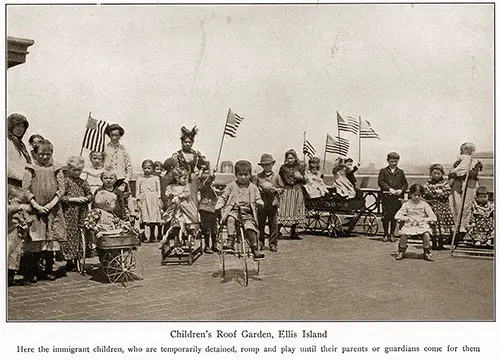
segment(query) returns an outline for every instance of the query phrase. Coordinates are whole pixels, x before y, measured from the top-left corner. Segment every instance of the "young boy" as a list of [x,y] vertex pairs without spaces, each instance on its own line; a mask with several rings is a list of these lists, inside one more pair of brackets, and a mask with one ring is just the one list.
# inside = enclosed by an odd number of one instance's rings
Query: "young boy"
[[476,246],[486,245],[489,246],[493,246],[495,236],[494,213],[494,204],[489,201],[487,188],[483,186],[477,187],[476,197],[472,205],[472,216],[468,225],[467,229],[474,240]]
[[[404,194],[408,187],[408,183],[406,179],[404,171],[398,167],[398,165],[400,158],[399,154],[395,152],[390,152],[387,157],[388,166],[380,170],[378,178],[378,184],[382,192],[381,197],[383,214],[382,219],[384,233],[383,242],[392,241],[390,242],[395,242],[394,233],[396,225],[395,215],[401,207],[401,203],[400,199],[403,198]],[[390,234],[389,231],[389,224],[390,226]]]
[[263,206],[264,204],[262,200],[257,186],[250,182],[252,171],[251,163],[245,160],[241,160],[235,163],[235,171],[236,181],[229,183],[226,187],[223,193],[217,202],[215,207],[216,211],[220,211],[222,222],[225,222],[227,226],[228,241],[223,249],[229,251],[234,251],[234,245],[237,235],[236,222],[239,218],[238,211],[234,206],[239,206],[241,211],[241,215],[246,238],[248,241],[255,260],[260,260],[266,257],[258,248],[257,241],[257,235],[258,231],[257,224],[257,211],[256,206]]
[[277,252],[278,248],[278,211],[280,200],[279,196],[283,193],[283,189],[279,185],[279,175],[273,172],[273,168],[275,161],[271,154],[263,153],[259,164],[263,169],[263,171],[257,175],[256,184],[259,190],[265,206],[258,208],[259,242],[259,248],[263,250],[265,243],[265,232],[264,232],[266,221],[268,221],[269,231],[269,246],[271,252]]
[[[215,211],[215,207],[217,202],[217,195],[212,187],[215,175],[203,174],[200,178],[200,200],[198,208],[201,221],[201,228],[205,244],[204,253],[209,254],[219,251],[217,247],[217,216]],[[210,238],[212,242],[212,247],[210,247]]]

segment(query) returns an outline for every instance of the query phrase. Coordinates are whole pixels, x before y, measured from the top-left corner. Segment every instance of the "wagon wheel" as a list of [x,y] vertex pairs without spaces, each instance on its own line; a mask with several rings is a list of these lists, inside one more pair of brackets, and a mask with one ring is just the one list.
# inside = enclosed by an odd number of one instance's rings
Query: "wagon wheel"
[[369,236],[373,236],[377,234],[378,232],[378,221],[376,217],[373,213],[370,212],[364,217],[363,222],[363,227],[365,234]]
[[313,232],[322,232],[328,231],[329,221],[324,219],[323,212],[321,211],[313,211],[309,213],[308,223],[306,226],[307,229]]
[[134,280],[143,279],[137,271],[137,265],[135,257],[131,249],[124,250],[120,249],[120,254],[110,260],[105,269],[105,273],[110,283],[114,284],[118,282],[122,283],[125,287],[127,282]]
[[342,234],[343,230],[342,225],[342,221],[338,215],[334,213],[330,213],[328,220],[327,231],[330,237],[335,238],[339,237]]
[[76,263],[77,271],[82,275],[86,274],[85,273],[86,248],[87,246],[86,244],[85,235],[83,230],[82,229],[79,233],[79,238],[76,251]]

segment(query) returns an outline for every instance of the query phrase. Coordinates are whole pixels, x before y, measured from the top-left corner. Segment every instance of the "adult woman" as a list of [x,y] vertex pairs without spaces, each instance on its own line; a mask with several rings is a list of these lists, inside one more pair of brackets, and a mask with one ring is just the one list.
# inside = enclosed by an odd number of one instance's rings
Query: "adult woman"
[[429,204],[437,217],[438,232],[440,236],[438,242],[432,245],[434,249],[443,249],[441,237],[444,234],[450,235],[452,234],[454,222],[450,207],[449,199],[451,192],[450,184],[443,178],[444,172],[442,165],[438,164],[432,164],[429,170],[430,174],[430,180],[427,181],[424,186],[424,192],[423,197]]
[[[452,212],[455,222],[460,224],[459,232],[466,232],[465,228],[469,223],[472,213],[472,205],[478,185],[478,175],[482,168],[482,163],[472,158],[476,148],[474,144],[467,141],[460,146],[460,155],[453,165],[453,169],[449,172],[449,178],[453,180],[451,184],[452,193],[450,197],[450,203]],[[459,220],[463,201],[464,205],[461,220]],[[466,185],[465,180],[468,170],[470,174]],[[465,200],[463,200],[463,195],[465,191]]]
[[7,120],[8,122],[8,132],[7,136],[8,140],[8,184],[15,186],[21,187],[25,168],[27,164],[31,163],[31,157],[22,139],[29,125],[26,117],[18,113],[10,114]]
[[181,129],[181,149],[172,155],[172,159],[174,160],[177,167],[184,169],[188,172],[188,181],[190,185],[191,193],[191,197],[197,208],[198,205],[198,177],[200,172],[207,171],[211,174],[209,167],[209,163],[205,157],[199,152],[193,149],[192,149],[197,131],[196,126],[190,130],[183,126]]
[[281,181],[283,185],[284,192],[281,196],[278,218],[278,222],[279,226],[291,227],[290,239],[300,239],[296,231],[296,227],[304,225],[306,217],[304,197],[302,185],[306,183],[304,166],[300,164],[295,150],[291,149],[285,153],[285,162],[280,168],[279,173]]
[[125,147],[120,142],[121,137],[124,135],[124,130],[119,124],[111,124],[106,128],[105,133],[110,139],[110,141],[105,148],[105,168],[112,168],[116,172],[117,178],[116,187],[117,187],[128,196],[130,193],[129,183],[133,173],[132,164],[128,153]]

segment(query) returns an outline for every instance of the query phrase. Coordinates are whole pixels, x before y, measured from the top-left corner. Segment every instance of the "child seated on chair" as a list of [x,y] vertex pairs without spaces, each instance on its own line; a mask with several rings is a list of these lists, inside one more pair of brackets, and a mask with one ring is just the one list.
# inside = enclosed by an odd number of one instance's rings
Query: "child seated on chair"
[[101,238],[103,236],[123,234],[129,233],[139,235],[139,231],[133,228],[129,223],[122,220],[113,213],[115,209],[117,198],[117,194],[104,190],[96,192],[94,199],[94,209],[91,210],[84,221],[84,227],[95,232],[97,238]]
[[407,240],[409,235],[422,235],[423,239],[423,243],[424,259],[428,261],[433,261],[431,250],[431,232],[430,223],[436,222],[437,218],[428,203],[421,199],[424,192],[424,187],[419,184],[414,184],[410,187],[409,194],[410,200],[404,203],[395,216],[396,221],[404,222],[404,224],[400,230],[400,238],[396,260],[400,260],[404,258],[404,254],[407,248]]
[[481,186],[477,188],[476,197],[472,205],[472,215],[467,230],[475,242],[476,246],[484,245],[493,246],[495,234],[494,225],[494,206],[493,202],[490,202],[488,198],[488,192],[486,187]]
[[306,183],[303,187],[310,198],[317,198],[322,197],[329,193],[328,188],[323,180],[323,175],[320,171],[320,158],[314,157],[309,160],[309,169],[305,173]]
[[256,206],[264,206],[258,187],[249,181],[252,173],[252,167],[251,163],[245,160],[236,161],[235,168],[235,172],[236,180],[228,184],[218,201],[215,208],[221,213],[221,221],[227,225],[228,242],[224,245],[223,250],[234,251],[234,245],[237,234],[236,223],[239,218],[238,207],[240,208],[242,225],[245,231],[245,236],[249,244],[255,260],[263,259],[265,256],[258,248],[257,238],[258,232],[257,219],[257,210]]
[[165,235],[164,239],[168,240],[174,230],[179,231],[179,240],[186,235],[186,226],[189,224],[197,224],[200,222],[197,208],[192,199],[190,186],[188,182],[188,172],[181,168],[176,168],[174,171],[174,184],[171,184],[166,187],[165,194],[168,206],[163,215],[164,221],[171,226],[170,227]]

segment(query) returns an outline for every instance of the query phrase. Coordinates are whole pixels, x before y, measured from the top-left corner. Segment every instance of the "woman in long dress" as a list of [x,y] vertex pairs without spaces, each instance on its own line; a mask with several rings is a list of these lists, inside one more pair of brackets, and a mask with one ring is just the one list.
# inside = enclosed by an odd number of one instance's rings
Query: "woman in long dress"
[[291,149],[285,153],[285,163],[280,167],[279,174],[284,191],[280,198],[280,206],[278,216],[278,226],[291,227],[290,239],[300,239],[296,231],[297,227],[303,226],[306,220],[306,215],[303,186],[306,182],[304,166],[300,164],[295,150]]
[[7,154],[8,152],[7,173],[7,181],[9,185],[21,187],[26,165],[31,164],[32,161],[28,150],[22,139],[29,125],[26,117],[18,113],[10,114],[7,120],[8,131],[7,135],[8,145]]
[[195,127],[190,130],[183,126],[181,129],[181,142],[182,146],[180,150],[173,154],[172,158],[178,168],[184,169],[188,174],[188,182],[190,187],[192,200],[198,208],[199,175],[203,172],[207,171],[211,174],[209,163],[205,157],[200,152],[193,149],[192,147],[194,143],[195,137],[198,131]]

